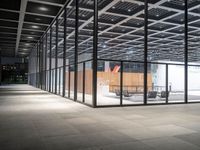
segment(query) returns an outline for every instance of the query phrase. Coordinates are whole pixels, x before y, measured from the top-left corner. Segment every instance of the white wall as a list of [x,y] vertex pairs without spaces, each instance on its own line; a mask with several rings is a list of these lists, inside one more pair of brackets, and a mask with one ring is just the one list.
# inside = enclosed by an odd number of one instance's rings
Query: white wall
[[191,90],[200,90],[200,67],[196,67],[190,66],[188,68],[188,89]]
[[[168,72],[168,82],[171,87],[173,91],[183,91],[184,89],[184,67],[179,65],[169,65]],[[188,68],[188,89],[191,90],[200,90],[200,67],[196,67],[190,66]],[[163,86],[165,85],[165,65],[159,65],[153,66],[152,64],[152,73],[154,85]]]

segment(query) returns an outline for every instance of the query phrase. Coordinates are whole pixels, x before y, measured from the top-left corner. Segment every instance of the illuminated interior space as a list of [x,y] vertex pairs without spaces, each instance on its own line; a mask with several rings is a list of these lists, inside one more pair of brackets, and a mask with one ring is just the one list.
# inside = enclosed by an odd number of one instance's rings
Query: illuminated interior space
[[199,40],[200,2],[197,0],[186,1],[182,0],[156,0],[152,1],[136,0],[73,0],[68,0],[57,16],[38,41],[34,46],[29,56],[29,84],[50,92],[54,93],[73,100],[93,107],[139,105],[200,102],[200,86],[198,78],[200,74],[199,55]]

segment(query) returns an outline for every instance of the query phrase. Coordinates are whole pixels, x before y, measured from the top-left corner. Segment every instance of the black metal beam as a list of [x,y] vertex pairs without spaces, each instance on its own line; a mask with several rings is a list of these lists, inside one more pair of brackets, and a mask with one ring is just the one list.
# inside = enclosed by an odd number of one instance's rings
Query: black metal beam
[[57,95],[57,81],[58,83],[57,79],[58,69],[57,70],[58,66],[58,19],[56,19],[56,43],[55,47],[56,45],[55,50],[55,92]]
[[184,84],[184,97],[185,103],[188,103],[188,0],[185,0],[185,44],[184,59],[184,69],[185,67],[184,72],[185,70],[184,77],[184,81],[185,79]]
[[93,107],[96,107],[97,101],[97,68],[98,62],[97,57],[98,53],[97,55],[98,47],[98,0],[94,0],[94,9],[93,7],[94,15],[93,31],[94,32],[93,35],[93,64],[92,66],[93,70],[93,74],[92,89],[93,89],[92,94],[92,103]]
[[49,90],[47,88],[47,82],[48,84],[47,79],[47,56],[48,58],[47,53],[47,49],[48,51],[47,46],[47,34],[45,37],[45,70],[44,68],[45,72],[45,90]]
[[83,104],[85,101],[85,72],[86,74],[85,67],[85,62],[83,62],[83,98],[82,96],[83,100],[82,98]]
[[120,106],[124,105],[123,104],[123,61],[121,61],[120,64],[121,69],[120,72]]
[[50,42],[49,48],[50,46],[49,53],[49,92],[51,92],[51,86],[52,86],[51,82],[52,78],[51,74],[52,70],[51,71],[52,68],[52,64],[51,66],[52,62],[52,58],[51,60],[52,54],[52,49],[51,51],[52,47],[52,28],[50,28],[49,32],[50,30],[50,37],[49,41],[50,39],[49,44]]
[[71,79],[70,81],[71,78],[71,74],[70,71],[71,69],[69,65],[68,68],[68,98],[70,98],[70,93],[71,87],[70,89],[71,83],[70,84]]
[[65,85],[66,77],[65,79],[66,65],[66,39],[67,31],[66,27],[67,21],[67,10],[65,6],[64,13],[64,35],[63,39],[64,37],[63,46],[63,83],[62,96],[65,97]]
[[79,30],[78,32],[79,24],[79,0],[75,0],[76,5],[76,9],[74,10],[76,10],[75,15],[76,13],[75,18],[75,45],[74,60],[74,101],[78,100],[77,99],[77,83],[78,83],[77,81],[78,77],[77,79],[78,75],[78,40]]
[[166,89],[166,103],[168,103],[168,98],[169,94],[168,87],[168,64],[166,64],[166,86],[165,84],[166,88],[165,91]]
[[144,29],[144,104],[147,104],[147,87],[148,89],[147,85],[147,81],[148,67],[147,61],[148,53],[148,0],[145,0],[144,6],[145,4],[144,10],[145,8],[144,13],[145,13],[144,17],[145,15],[144,22],[145,22]]

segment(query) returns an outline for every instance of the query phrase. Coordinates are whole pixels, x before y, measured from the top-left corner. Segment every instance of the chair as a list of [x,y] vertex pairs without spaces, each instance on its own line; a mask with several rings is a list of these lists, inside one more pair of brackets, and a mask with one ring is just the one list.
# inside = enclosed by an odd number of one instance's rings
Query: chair
[[157,96],[157,91],[149,91],[147,97],[150,98],[156,98]]
[[160,95],[157,95],[161,98],[164,98],[169,97],[169,91],[168,93],[165,91],[161,91]]
[[127,90],[123,91],[124,98],[125,97],[131,97],[132,95],[127,91],[129,90]]
[[115,92],[116,96],[120,96],[120,90],[117,90],[116,88]]

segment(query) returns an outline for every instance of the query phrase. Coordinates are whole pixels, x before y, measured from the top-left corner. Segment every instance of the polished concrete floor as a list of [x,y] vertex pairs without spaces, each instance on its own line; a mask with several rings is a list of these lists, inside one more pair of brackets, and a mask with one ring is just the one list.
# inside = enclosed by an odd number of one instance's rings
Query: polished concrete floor
[[37,89],[26,85],[12,85],[8,86],[0,86],[0,150],[200,150],[200,104],[149,106],[127,107],[94,109],[52,94]]

